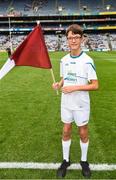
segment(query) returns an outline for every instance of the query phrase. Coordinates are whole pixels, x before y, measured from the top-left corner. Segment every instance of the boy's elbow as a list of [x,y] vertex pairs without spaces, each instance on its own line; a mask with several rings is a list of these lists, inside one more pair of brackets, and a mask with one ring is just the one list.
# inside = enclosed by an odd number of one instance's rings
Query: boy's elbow
[[97,90],[99,89],[99,85],[100,84],[96,83],[94,89]]

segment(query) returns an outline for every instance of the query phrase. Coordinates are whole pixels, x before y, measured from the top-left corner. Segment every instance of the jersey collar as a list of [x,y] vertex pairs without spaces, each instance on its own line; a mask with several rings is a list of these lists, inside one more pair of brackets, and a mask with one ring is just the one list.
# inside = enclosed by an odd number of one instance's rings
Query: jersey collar
[[83,54],[83,50],[78,56],[72,56],[70,53],[70,57],[73,58],[78,58]]

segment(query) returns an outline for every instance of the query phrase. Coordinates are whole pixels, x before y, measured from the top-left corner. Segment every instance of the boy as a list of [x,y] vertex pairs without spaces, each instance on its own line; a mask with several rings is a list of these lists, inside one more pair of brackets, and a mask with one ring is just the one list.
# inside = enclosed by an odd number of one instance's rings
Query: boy
[[64,123],[62,139],[63,161],[61,165],[58,169],[57,174],[58,177],[65,177],[68,166],[70,166],[70,159],[69,157],[71,141],[71,136],[72,124],[73,120],[76,123],[80,138],[81,155],[81,159],[80,164],[82,168],[82,173],[84,177],[89,178],[90,178],[91,174],[90,167],[89,169],[89,164],[87,161],[87,154],[89,143],[88,130],[88,126],[90,110],[90,102],[88,90],[89,91],[98,89],[98,82],[96,73],[93,61],[88,55],[81,50],[81,44],[83,40],[83,32],[80,26],[76,24],[71,24],[73,25],[69,26],[66,32],[67,42],[68,40],[68,45],[70,49],[70,53],[66,55],[61,59],[60,72],[61,78],[60,82],[53,83],[53,88],[56,89],[61,89],[62,93],[61,104],[61,118],[63,123]]

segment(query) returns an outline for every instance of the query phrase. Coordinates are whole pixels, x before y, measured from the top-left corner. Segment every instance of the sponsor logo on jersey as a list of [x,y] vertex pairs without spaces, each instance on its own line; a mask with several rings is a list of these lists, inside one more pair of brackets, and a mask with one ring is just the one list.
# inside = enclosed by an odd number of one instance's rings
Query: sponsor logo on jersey
[[70,62],[70,64],[76,64],[76,62]]
[[76,73],[72,73],[70,71],[67,75],[67,77],[63,79],[71,82],[77,82],[77,78]]

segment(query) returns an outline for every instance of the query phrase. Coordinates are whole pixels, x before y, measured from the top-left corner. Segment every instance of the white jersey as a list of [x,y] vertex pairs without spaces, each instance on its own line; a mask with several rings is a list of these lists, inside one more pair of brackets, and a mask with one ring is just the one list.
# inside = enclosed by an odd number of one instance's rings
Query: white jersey
[[[63,77],[64,81],[64,82],[63,86],[82,85],[86,85],[91,80],[96,80],[97,78],[97,77],[93,60],[85,53],[84,52],[80,52],[82,53],[78,56],[73,56],[73,57],[69,54],[65,55],[61,60],[60,67],[60,76]],[[61,103],[61,107],[64,107],[73,110],[89,110],[90,108],[90,103],[89,92],[87,91],[74,91],[76,92],[68,93],[66,94],[62,93]]]

